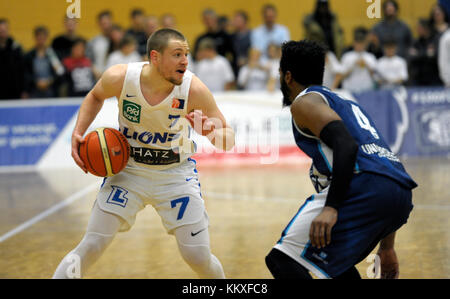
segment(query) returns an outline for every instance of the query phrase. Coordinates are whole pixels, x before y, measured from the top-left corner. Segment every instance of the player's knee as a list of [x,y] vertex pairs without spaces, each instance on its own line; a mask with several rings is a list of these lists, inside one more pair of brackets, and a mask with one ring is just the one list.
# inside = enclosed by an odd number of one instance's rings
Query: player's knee
[[211,253],[208,247],[201,245],[195,246],[179,245],[181,254],[183,258],[192,268],[196,269],[200,269],[209,267],[211,260]]

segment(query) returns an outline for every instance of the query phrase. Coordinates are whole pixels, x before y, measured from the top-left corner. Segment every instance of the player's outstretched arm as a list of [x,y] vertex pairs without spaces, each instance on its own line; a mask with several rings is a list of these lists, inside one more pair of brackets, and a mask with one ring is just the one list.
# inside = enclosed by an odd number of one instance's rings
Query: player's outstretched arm
[[196,132],[207,137],[214,146],[225,151],[231,150],[234,146],[235,142],[235,135],[233,130],[228,126],[224,117],[217,105],[212,94],[203,82],[195,76],[193,77],[189,94],[188,111],[189,112],[186,116],[187,119]]
[[72,156],[77,165],[84,171],[87,172],[86,168],[79,156],[79,147],[83,140],[83,136],[89,126],[93,121],[103,105],[104,100],[115,96],[119,98],[122,87],[127,66],[125,65],[115,65],[105,71],[105,72],[93,88],[86,96],[81,105],[74,130],[72,134]]

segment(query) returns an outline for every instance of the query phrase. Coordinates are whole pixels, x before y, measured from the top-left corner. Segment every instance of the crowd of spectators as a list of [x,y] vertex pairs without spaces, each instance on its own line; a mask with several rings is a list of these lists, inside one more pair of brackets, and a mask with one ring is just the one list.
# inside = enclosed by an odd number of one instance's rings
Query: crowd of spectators
[[[317,0],[314,11],[303,18],[304,38],[321,42],[327,49],[324,85],[334,89],[341,88],[354,92],[405,85],[422,86],[450,86],[450,32],[447,8],[438,2],[433,7],[428,18],[418,19],[416,26],[417,37],[415,40],[408,25],[398,18],[400,8],[396,0],[386,0],[383,4],[383,17],[372,29],[359,26],[354,29],[352,43],[348,46],[344,40],[344,33],[337,16],[333,11],[329,0]],[[143,9],[133,9],[130,14],[130,27],[126,29],[115,23],[112,13],[108,10],[100,12],[97,17],[98,35],[88,41],[78,34],[78,21],[64,16],[63,33],[50,40],[50,31],[44,26],[37,26],[34,30],[34,47],[25,53],[20,44],[11,36],[8,19],[0,19],[0,99],[37,98],[84,96],[94,85],[104,71],[111,65],[146,60],[146,42],[149,36],[159,28],[177,28],[175,16],[169,13],[161,16],[147,15]],[[248,13],[240,9],[229,18],[209,8],[205,9],[201,16],[205,31],[199,35],[192,44],[189,67],[213,92],[230,90],[273,91],[279,88],[279,74],[278,70],[282,43],[291,39],[289,29],[278,21],[276,5],[268,4],[261,8],[261,25],[250,29]]]

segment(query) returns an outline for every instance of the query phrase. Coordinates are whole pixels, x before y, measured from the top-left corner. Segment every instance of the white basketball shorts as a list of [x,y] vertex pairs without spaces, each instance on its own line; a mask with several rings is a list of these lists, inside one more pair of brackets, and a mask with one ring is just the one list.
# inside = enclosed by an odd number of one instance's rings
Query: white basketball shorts
[[169,234],[173,234],[173,230],[180,226],[197,223],[208,218],[202,197],[195,160],[188,158],[189,159],[177,166],[163,170],[153,170],[146,168],[136,168],[128,166],[119,173],[111,177],[105,179],[99,192],[96,200],[101,210],[117,215],[125,220],[119,231],[127,231],[133,226],[137,213],[149,204],[153,206],[160,216],[163,224]]

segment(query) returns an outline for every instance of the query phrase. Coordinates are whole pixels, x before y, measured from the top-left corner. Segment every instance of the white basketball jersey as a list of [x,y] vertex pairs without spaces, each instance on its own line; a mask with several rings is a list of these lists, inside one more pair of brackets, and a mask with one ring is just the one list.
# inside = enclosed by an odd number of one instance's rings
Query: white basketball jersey
[[126,137],[131,147],[128,167],[145,167],[153,169],[166,169],[180,164],[195,152],[195,144],[190,138],[191,127],[186,119],[189,91],[193,74],[186,69],[181,86],[175,85],[172,91],[163,101],[156,105],[150,105],[143,96],[140,86],[140,77],[143,66],[149,62],[129,63],[121,94],[118,100],[119,110],[119,122],[120,130]]

